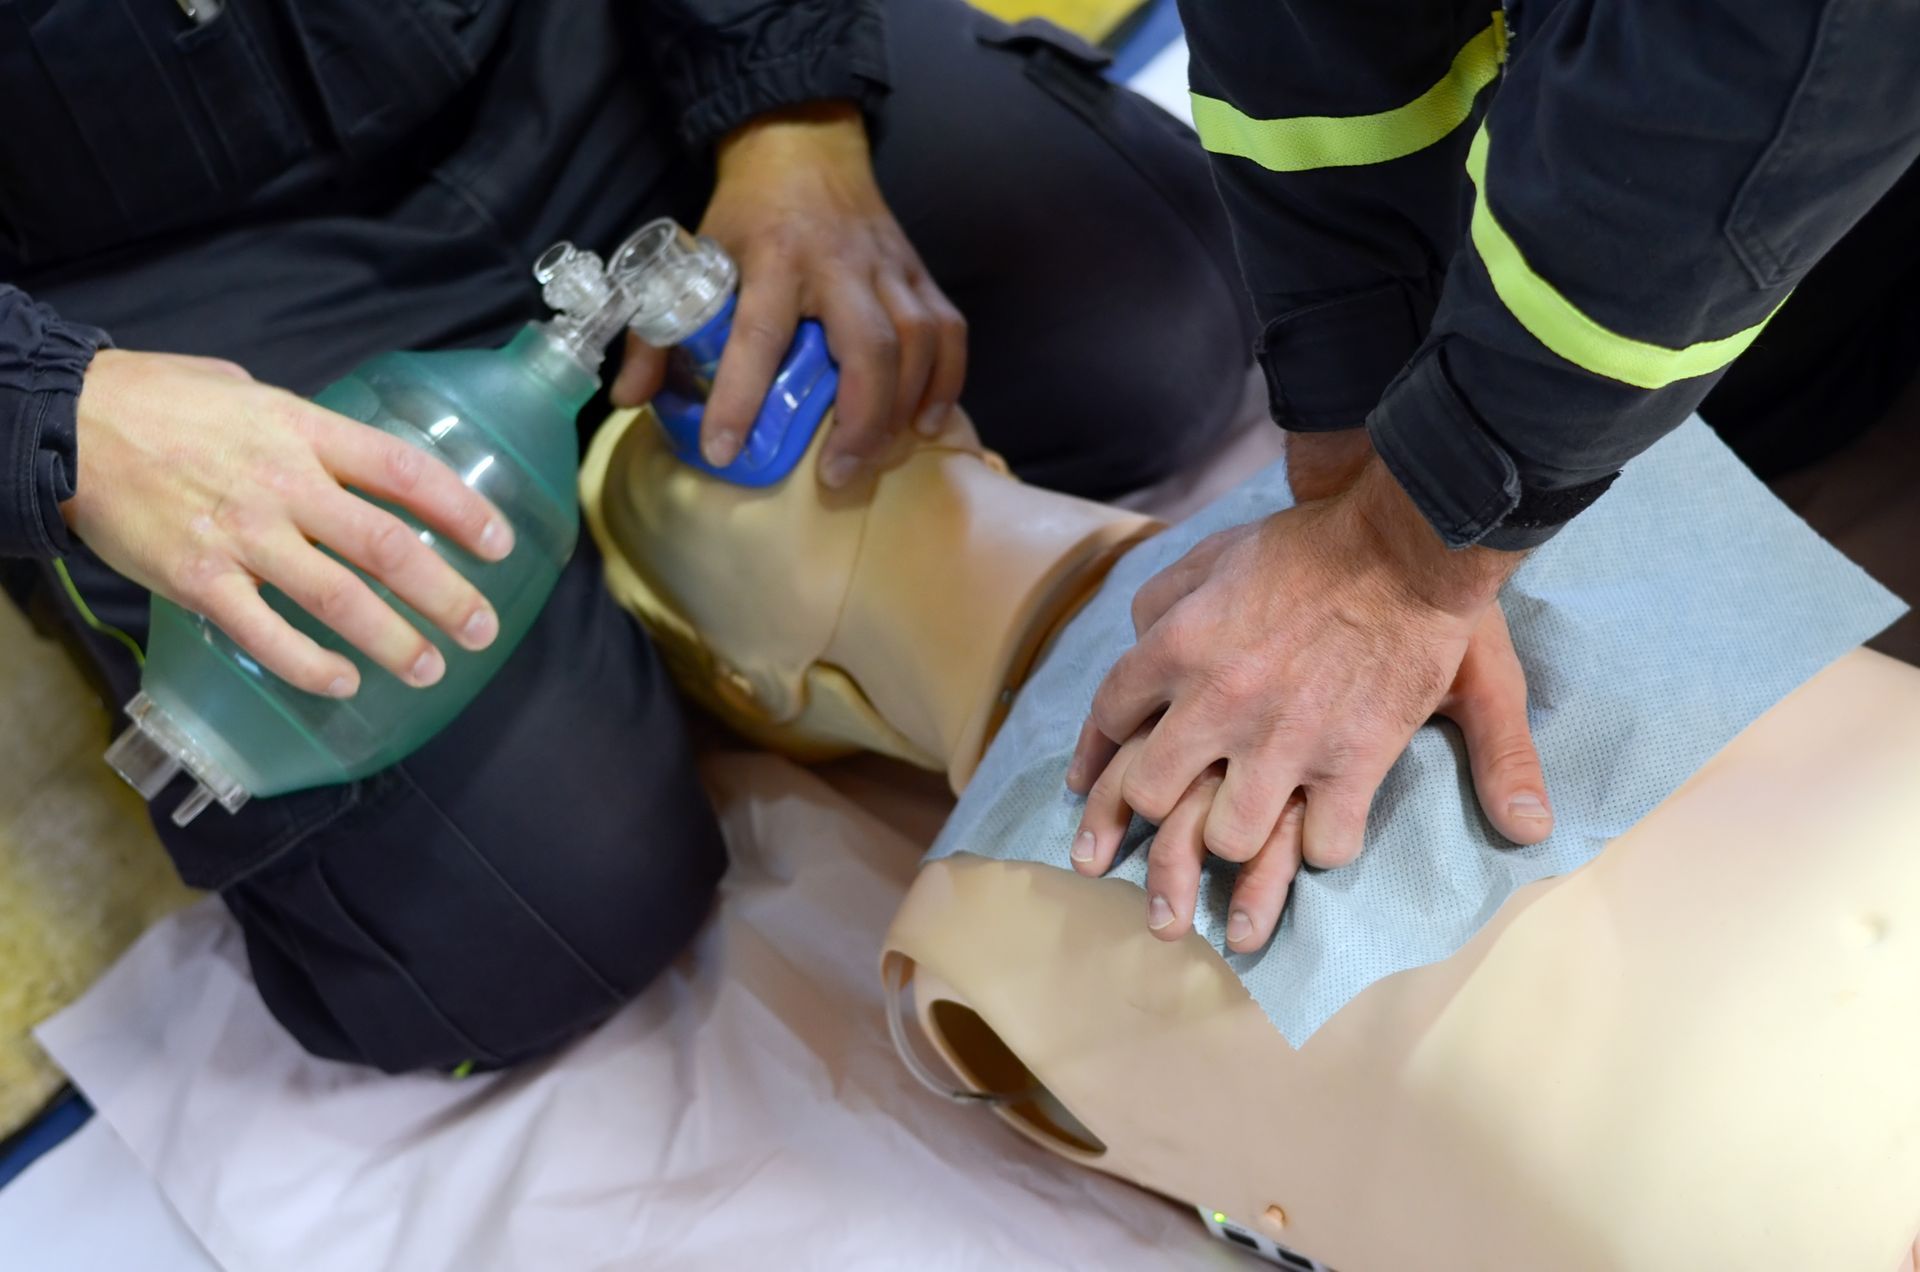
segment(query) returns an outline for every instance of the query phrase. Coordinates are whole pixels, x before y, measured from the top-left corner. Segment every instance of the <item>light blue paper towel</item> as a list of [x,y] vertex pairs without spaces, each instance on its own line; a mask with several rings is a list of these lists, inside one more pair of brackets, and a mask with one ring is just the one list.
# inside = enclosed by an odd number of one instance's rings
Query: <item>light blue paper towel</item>
[[[1905,606],[1800,522],[1695,418],[1633,463],[1606,495],[1520,567],[1501,597],[1530,688],[1530,716],[1556,816],[1556,832],[1540,846],[1514,847],[1495,832],[1477,807],[1459,734],[1449,723],[1425,726],[1389,774],[1372,806],[1362,857],[1341,870],[1301,872],[1274,940],[1260,955],[1227,955],[1223,935],[1233,866],[1209,862],[1194,926],[1228,961],[1278,1029],[1298,1047],[1332,1014],[1379,977],[1445,958],[1465,943],[1520,884],[1577,868],[1637,821],[1755,718],[1822,667],[1888,625]],[[1096,687],[1133,638],[1129,604],[1138,585],[1211,533],[1289,506],[1283,466],[1276,463],[1182,524],[1130,552],[1039,663],[928,857],[957,853],[1070,867],[1068,849],[1083,803],[1064,789],[1064,772]],[[1142,885],[1152,827],[1136,818],[1112,873]]]

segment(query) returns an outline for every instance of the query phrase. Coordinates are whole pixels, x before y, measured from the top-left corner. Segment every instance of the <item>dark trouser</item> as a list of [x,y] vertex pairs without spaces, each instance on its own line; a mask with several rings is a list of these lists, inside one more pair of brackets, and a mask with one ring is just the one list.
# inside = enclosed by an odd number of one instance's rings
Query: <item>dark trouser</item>
[[[186,880],[221,892],[244,928],[257,982],[271,1010],[311,1052],[394,1070],[504,1064],[548,1050],[597,1022],[654,978],[702,922],[725,862],[721,838],[690,761],[680,707],[649,641],[605,594],[591,546],[583,546],[542,617],[500,675],[452,727],[402,764],[365,782],[255,802],[234,817],[214,809],[185,830],[157,823]],[[971,321],[971,371],[965,401],[985,439],[1030,480],[1098,497],[1145,484],[1208,449],[1227,422],[1242,390],[1250,345],[1225,226],[1197,145],[1158,110],[1106,84],[1077,52],[982,19],[953,0],[897,0],[892,7],[893,92],[876,139],[876,163],[887,198],[936,278]],[[19,281],[72,317],[105,326],[123,348],[216,354],[305,393],[382,349],[499,343],[540,310],[527,265],[559,236],[605,251],[644,220],[666,212],[696,223],[709,185],[701,164],[677,155],[662,108],[645,96],[645,69],[622,50],[617,4],[520,5],[486,91],[426,142],[415,166],[266,203],[234,225],[177,236]],[[70,562],[81,589],[106,621],[143,634],[146,596],[83,553]],[[117,701],[131,697],[138,674],[119,647],[79,630],[65,613]]]

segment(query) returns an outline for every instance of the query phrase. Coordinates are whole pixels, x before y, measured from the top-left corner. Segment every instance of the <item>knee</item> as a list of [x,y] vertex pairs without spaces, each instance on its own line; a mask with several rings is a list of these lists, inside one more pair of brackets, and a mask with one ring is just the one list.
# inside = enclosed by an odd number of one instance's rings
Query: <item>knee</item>
[[576,963],[599,979],[613,999],[622,1003],[646,990],[691,943],[711,911],[728,858],[717,821],[702,789],[689,777],[688,786],[669,799],[656,799],[646,808],[578,808],[572,848],[555,852],[552,871],[516,890]]
[[1022,260],[1021,287],[967,301],[977,354],[967,400],[987,437],[1025,479],[1090,497],[1107,498],[1150,484],[1204,456],[1221,441],[1238,415],[1252,366],[1253,318],[1226,220],[1197,146],[1152,104],[1127,99],[1114,103],[1117,117],[1140,115],[1130,129],[1139,143],[1130,162],[1108,154],[1072,189],[1039,187],[1020,196],[1053,212]]
[[[1047,355],[1056,377],[1047,399],[1002,412],[1000,402],[982,402],[975,410],[985,441],[1003,454],[1023,480],[1090,498],[1111,499],[1145,487],[1201,462],[1223,445],[1245,410],[1253,368],[1251,343],[1219,275],[1192,253],[1174,253],[1103,295],[1100,311],[1050,340]],[[1007,419],[1017,424],[1012,437],[999,425]]]
[[1203,460],[1221,445],[1242,413],[1253,371],[1252,343],[1238,279],[1222,273],[1198,245],[1170,245],[1150,264],[1133,271],[1123,294],[1111,296],[1105,318],[1086,332],[1105,352],[1097,366],[1090,354],[1078,379],[1085,396],[1078,412],[1085,454],[1103,454],[1103,471],[1091,477],[1097,497],[1113,497],[1152,483]]
[[[1255,326],[1250,302],[1234,256],[1228,224],[1196,145],[1188,138],[1160,146],[1159,164],[1144,180],[1151,189],[1111,203],[1117,221],[1111,261],[1101,272],[1099,310],[1080,324],[1071,348],[1083,351],[1076,379],[1089,399],[1080,416],[1088,429],[1101,429],[1115,469],[1105,494],[1150,483],[1202,457],[1218,444],[1238,415],[1251,372]],[[1172,129],[1172,120],[1154,119],[1153,129]],[[1138,110],[1159,116],[1159,108],[1138,102]]]
[[531,840],[512,827],[427,825],[410,817],[424,800],[403,800],[382,825],[327,833],[224,894],[245,929],[255,979],[270,1010],[307,1050],[323,1057],[365,1064],[390,1072],[504,1067],[551,1052],[599,1024],[654,981],[693,938],[710,909],[726,859],[717,826],[697,785],[667,803],[637,810],[616,796],[580,799],[550,811],[545,833]]
[[[1159,107],[1104,78],[1095,51],[1038,25],[1007,26],[950,0],[893,0],[888,49],[905,74],[876,157],[880,177],[929,268],[969,320],[970,342],[966,405],[984,439],[1027,480],[1095,498],[1116,495],[1164,477],[1220,439],[1233,419],[1251,360],[1253,328],[1224,210],[1213,188],[1209,163],[1193,134]],[[954,128],[951,102],[962,97],[970,103],[968,126]]]

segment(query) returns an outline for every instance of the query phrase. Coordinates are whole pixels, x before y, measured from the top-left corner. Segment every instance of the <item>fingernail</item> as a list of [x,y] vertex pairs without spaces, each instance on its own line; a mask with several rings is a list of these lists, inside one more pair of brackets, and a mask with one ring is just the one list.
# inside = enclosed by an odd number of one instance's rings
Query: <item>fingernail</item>
[[490,519],[480,534],[480,546],[483,556],[493,560],[499,560],[509,554],[512,545],[511,532],[508,526],[499,518]]
[[838,455],[824,461],[821,466],[821,478],[825,485],[832,489],[838,489],[846,485],[853,477],[860,467],[860,461],[855,457],[844,455]]
[[1249,916],[1241,910],[1231,911],[1227,932],[1228,944],[1239,944],[1247,940],[1252,934],[1253,928]]
[[943,404],[926,406],[915,419],[915,428],[923,436],[931,438],[937,436],[944,426],[950,408]]
[[1523,792],[1512,797],[1508,806],[1510,814],[1517,817],[1530,820],[1546,820],[1549,815],[1546,805],[1540,797],[1530,792]]
[[1065,779],[1066,785],[1076,791],[1080,788],[1083,776],[1083,764],[1076,759],[1070,766]]
[[721,432],[713,435],[703,446],[703,456],[708,464],[715,467],[724,467],[736,459],[737,437],[731,433]]
[[1164,896],[1155,893],[1150,900],[1148,911],[1148,925],[1151,930],[1158,931],[1171,924],[1175,916],[1169,903]]
[[463,626],[461,633],[462,644],[471,649],[483,649],[492,642],[498,631],[497,619],[491,609],[483,607],[472,614]]
[[437,650],[430,649],[420,655],[410,669],[409,678],[416,686],[425,687],[436,683],[444,673],[445,667],[444,659]]
[[1084,863],[1093,860],[1096,840],[1094,834],[1089,830],[1082,830],[1075,839],[1071,849],[1071,857],[1075,862]]
[[352,696],[354,692],[354,686],[352,681],[349,677],[342,676],[334,678],[327,687],[326,694],[331,697],[342,699]]

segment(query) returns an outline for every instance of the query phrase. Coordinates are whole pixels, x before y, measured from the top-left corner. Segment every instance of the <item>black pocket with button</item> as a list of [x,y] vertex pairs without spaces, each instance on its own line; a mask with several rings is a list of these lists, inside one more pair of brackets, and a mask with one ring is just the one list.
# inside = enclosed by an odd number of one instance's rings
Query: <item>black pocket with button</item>
[[309,140],[248,26],[260,17],[232,0],[224,8],[165,0],[15,0],[0,3],[0,108],[7,122],[0,132],[0,223],[22,265],[38,266],[117,246],[221,213],[307,153]]

